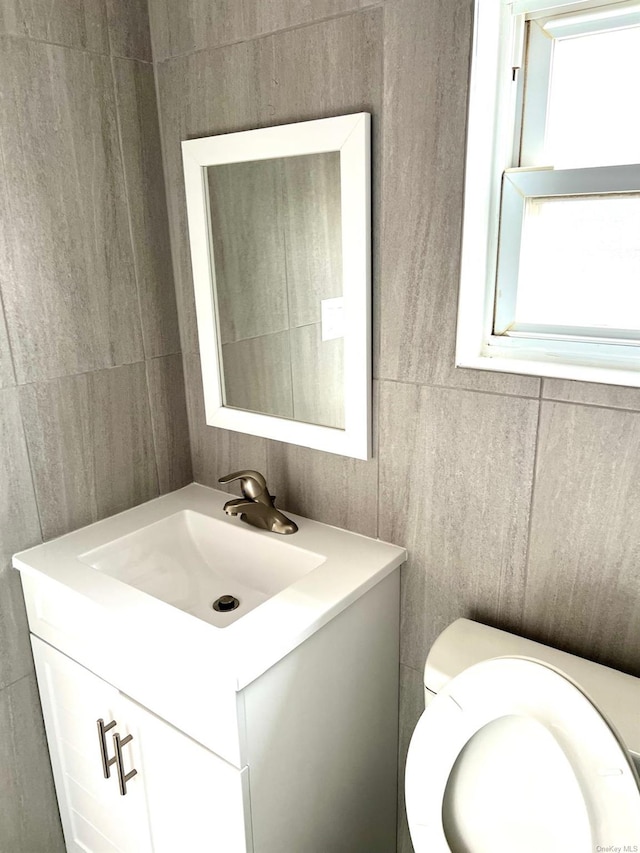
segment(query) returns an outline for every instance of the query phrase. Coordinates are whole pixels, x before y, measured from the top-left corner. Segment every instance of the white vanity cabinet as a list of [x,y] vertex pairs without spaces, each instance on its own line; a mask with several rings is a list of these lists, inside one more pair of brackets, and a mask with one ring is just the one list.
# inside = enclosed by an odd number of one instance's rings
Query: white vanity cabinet
[[[211,851],[242,853],[252,849],[245,826],[248,809],[248,771],[235,768],[46,643],[32,636],[32,645],[58,798],[68,853],[169,853]],[[122,776],[135,772],[125,783],[121,792],[113,735],[121,738]],[[102,753],[108,763],[109,778],[104,777]]]
[[[399,567],[406,555],[402,549],[294,516],[300,531],[292,538],[249,529],[222,513],[227,494],[193,485],[14,556],[14,566],[20,569],[53,770],[68,853],[393,853],[396,831],[399,638]],[[210,605],[220,592],[202,587],[190,571],[199,552],[205,554],[213,568],[227,565],[222,592],[240,592],[237,569],[250,561],[257,588],[268,575],[279,578],[287,565],[298,571],[259,605],[220,615]],[[196,534],[205,526],[211,536],[171,551],[158,531],[185,512],[197,513]],[[96,557],[107,546],[116,550],[119,577],[112,577]],[[194,589],[195,615],[185,603]],[[121,791],[118,768],[124,778],[134,771]],[[122,757],[114,762],[117,735]],[[171,579],[160,591],[155,580]],[[122,565],[132,573],[122,580]],[[110,776],[103,775],[103,754]]]

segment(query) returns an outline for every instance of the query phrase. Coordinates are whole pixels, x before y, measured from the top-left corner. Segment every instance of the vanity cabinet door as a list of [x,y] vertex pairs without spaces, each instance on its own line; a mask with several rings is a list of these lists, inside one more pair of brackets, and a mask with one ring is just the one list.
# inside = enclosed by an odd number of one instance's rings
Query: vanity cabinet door
[[[252,853],[248,781],[248,767],[240,771],[69,658],[32,635],[32,644],[60,810],[68,853],[241,853]],[[121,793],[116,761],[109,766],[109,779],[104,777],[101,753],[101,738],[97,723],[100,718],[107,727],[113,720],[116,724],[103,734],[108,762],[115,757],[114,734],[121,736],[121,776],[137,771],[125,784],[125,794]]]
[[239,770],[163,720],[131,700],[127,700],[126,715],[139,734],[137,747],[143,772],[154,853],[251,853],[253,849],[251,838],[249,786],[249,767]]
[[117,723],[103,735],[108,761],[114,756],[113,734],[117,732],[122,739],[131,734],[133,739],[122,748],[128,760],[139,761],[139,731],[126,718],[121,693],[75,662],[32,635],[32,645],[56,789],[68,853],[152,853],[151,835],[147,817],[143,774],[139,773],[128,784],[126,797],[120,795],[115,762],[109,768],[109,778],[104,777],[101,753],[101,739],[97,723],[100,718],[107,727],[113,720]]

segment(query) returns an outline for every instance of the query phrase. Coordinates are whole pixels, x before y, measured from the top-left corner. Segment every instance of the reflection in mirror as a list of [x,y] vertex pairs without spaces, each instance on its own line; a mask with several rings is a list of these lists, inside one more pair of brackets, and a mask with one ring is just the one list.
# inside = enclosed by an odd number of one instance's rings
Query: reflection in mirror
[[340,159],[339,151],[301,156],[207,166],[207,179],[221,368],[226,406],[342,429],[344,422],[343,332],[341,326],[342,268],[342,241]]

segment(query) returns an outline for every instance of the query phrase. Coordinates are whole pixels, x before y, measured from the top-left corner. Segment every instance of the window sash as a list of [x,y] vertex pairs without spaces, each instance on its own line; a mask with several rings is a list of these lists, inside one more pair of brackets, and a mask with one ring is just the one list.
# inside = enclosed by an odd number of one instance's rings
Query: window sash
[[557,7],[552,15],[527,16],[525,53],[526,57],[525,73],[519,83],[518,101],[522,106],[520,117],[515,117],[514,132],[519,148],[514,161],[521,167],[553,166],[545,152],[545,145],[551,88],[554,47],[557,40],[640,26],[640,0],[628,0],[604,8],[600,7],[564,14]]
[[[550,337],[543,327],[529,326],[526,330],[516,324],[516,310],[521,244],[526,202],[528,198],[599,195],[631,193],[640,192],[640,165],[618,166],[560,170],[528,168],[509,169],[504,172],[500,213],[500,232],[496,281],[493,334],[497,336],[525,330],[528,337],[534,336],[537,327],[541,336],[547,336],[549,340],[557,340],[564,336],[558,326],[554,335]],[[591,339],[608,339],[620,337],[627,330],[605,330],[590,327],[587,333]],[[584,332],[576,332],[577,327],[567,327],[566,337],[584,336]],[[628,334],[622,336],[631,339]]]
[[593,8],[578,12],[574,12],[538,18],[538,22],[546,33],[553,38],[567,38],[637,26],[640,22],[640,2],[636,0],[627,0],[610,6],[606,8]]

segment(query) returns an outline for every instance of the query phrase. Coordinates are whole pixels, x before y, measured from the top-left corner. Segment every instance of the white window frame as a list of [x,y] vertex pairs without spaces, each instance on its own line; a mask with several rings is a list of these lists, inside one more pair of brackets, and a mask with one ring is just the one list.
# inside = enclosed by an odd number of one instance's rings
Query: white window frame
[[[513,267],[518,263],[522,219],[527,198],[640,191],[640,165],[558,170],[529,165],[537,161],[543,139],[530,136],[531,148],[520,151],[520,130],[515,121],[521,110],[525,21],[534,19],[543,27],[557,31],[557,21],[549,23],[549,18],[565,12],[576,13],[561,21],[565,27],[593,29],[594,7],[608,7],[606,15],[623,14],[629,22],[635,14],[640,21],[640,2],[606,0],[571,2],[564,0],[476,0],[468,125],[460,289],[456,357],[456,366],[640,387],[640,340],[637,332],[607,329],[606,338],[592,329],[514,326],[515,293]],[[526,122],[546,111],[549,82],[542,79],[522,118]],[[502,334],[494,334],[494,319]],[[505,212],[501,232],[501,207]]]

